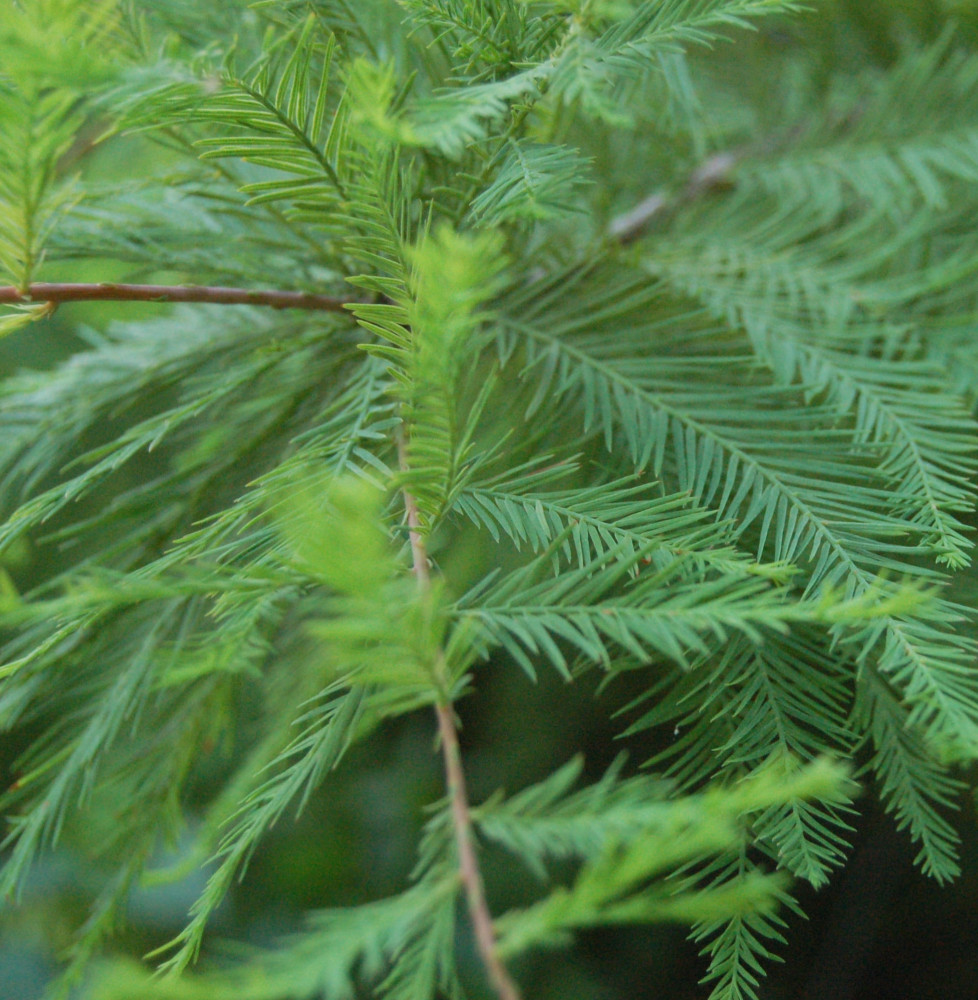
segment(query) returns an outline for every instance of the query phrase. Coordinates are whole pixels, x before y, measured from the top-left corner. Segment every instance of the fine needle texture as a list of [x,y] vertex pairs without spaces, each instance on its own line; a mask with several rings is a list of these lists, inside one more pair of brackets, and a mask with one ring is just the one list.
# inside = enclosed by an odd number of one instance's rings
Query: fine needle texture
[[[679,923],[702,950],[703,996],[755,1000],[771,963],[790,955],[799,884],[824,887],[848,861],[859,811],[877,799],[915,851],[921,874],[944,884],[960,873],[954,812],[978,750],[973,550],[978,352],[972,328],[978,285],[978,61],[969,24],[847,0],[815,13],[787,0],[262,0],[256,4],[171,0],[41,0],[7,5],[0,23],[0,323],[9,365],[0,378],[0,722],[8,736],[0,890],[19,923],[58,927],[52,996],[85,1000],[449,1000],[633,996],[641,934]],[[641,988],[674,995],[674,968],[663,959]]]

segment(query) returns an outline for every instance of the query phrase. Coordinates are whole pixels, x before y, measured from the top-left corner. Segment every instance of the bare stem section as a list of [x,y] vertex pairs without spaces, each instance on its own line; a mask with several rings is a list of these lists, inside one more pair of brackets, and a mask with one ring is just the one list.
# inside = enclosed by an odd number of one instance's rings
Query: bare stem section
[[23,289],[12,286],[0,287],[0,303],[22,305],[45,302],[55,305],[66,302],[81,301],[112,301],[202,303],[229,305],[239,304],[284,309],[290,308],[317,311],[343,312],[349,300],[307,292],[280,290],[253,290],[242,288],[218,286],[126,284],[122,283],[56,283],[36,282]]
[[498,954],[494,931],[473,841],[471,819],[453,711],[451,704],[439,703],[436,708],[459,859],[459,870],[466,896],[478,951],[491,984],[500,1000],[521,1000],[519,989]]
[[[472,822],[453,707],[447,699],[440,699],[435,706],[459,861],[459,875],[465,894],[478,952],[492,987],[500,1000],[522,1000],[519,989],[498,953],[491,915],[485,896],[484,885],[475,849]],[[424,539],[421,533],[419,512],[414,496],[405,488],[403,492],[412,553],[413,571],[421,590],[427,591],[431,584],[430,573]],[[398,434],[399,461],[402,471],[407,469],[406,443],[402,434]]]

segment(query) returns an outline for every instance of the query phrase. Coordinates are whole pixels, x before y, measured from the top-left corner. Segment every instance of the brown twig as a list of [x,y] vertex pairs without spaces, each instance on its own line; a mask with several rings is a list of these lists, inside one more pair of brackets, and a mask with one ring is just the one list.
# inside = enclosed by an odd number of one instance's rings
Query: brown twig
[[[76,283],[34,282],[23,289],[15,286],[0,286],[0,304],[27,305],[34,303],[48,303],[53,307],[66,302],[89,301],[111,301],[230,304],[239,304],[284,309],[290,308],[313,311],[342,312],[358,301],[308,292],[273,289],[255,290],[226,286],[158,285],[119,283]],[[696,169],[679,192],[670,196],[662,192],[653,194],[628,211],[612,219],[607,230],[608,236],[617,244],[628,244],[643,235],[654,221],[706,193],[730,184],[733,171],[742,155],[735,151],[717,154],[709,158]]]
[[255,305],[281,309],[289,308],[320,311],[343,312],[351,300],[300,291],[262,290],[217,286],[126,284],[122,283],[53,283],[39,282],[28,285],[25,290],[12,286],[0,287],[0,303],[23,305],[44,302],[55,304],[76,301],[105,301],[170,302]]
[[491,984],[500,1000],[521,1000],[519,989],[499,955],[491,916],[485,896],[482,878],[473,843],[472,824],[453,712],[450,703],[437,703],[436,708],[459,858],[459,872],[465,891],[478,951]]
[[[446,695],[440,698],[435,706],[459,861],[459,875],[465,894],[478,952],[491,985],[500,1000],[522,1000],[519,989],[498,953],[496,939],[474,843],[473,827],[455,719],[451,702]],[[414,574],[421,590],[426,593],[431,587],[430,573],[417,502],[408,490],[402,488],[408,524]],[[406,444],[403,434],[398,434],[398,452],[402,473],[408,469]]]
[[608,235],[615,243],[628,244],[642,236],[652,223],[660,217],[671,213],[680,207],[710,192],[727,187],[731,184],[733,171],[744,154],[736,150],[717,154],[708,158],[691,174],[682,189],[672,195],[662,192],[652,194],[627,212],[613,218],[608,226]]

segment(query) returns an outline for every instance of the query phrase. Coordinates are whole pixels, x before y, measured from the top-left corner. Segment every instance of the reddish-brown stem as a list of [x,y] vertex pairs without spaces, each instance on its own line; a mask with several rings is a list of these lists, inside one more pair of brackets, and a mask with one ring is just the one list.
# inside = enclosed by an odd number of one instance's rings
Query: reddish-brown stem
[[242,288],[215,286],[126,284],[122,283],[58,283],[36,282],[23,289],[12,286],[0,287],[0,303],[13,304],[26,304],[44,302],[55,304],[76,301],[100,301],[171,302],[256,305],[280,309],[292,308],[296,309],[339,312],[345,311],[348,300],[309,292],[274,290],[253,290]]
[[[499,1000],[522,1000],[519,989],[499,955],[496,939],[474,843],[473,827],[453,708],[448,696],[440,696],[435,706],[458,855],[460,880],[465,894],[478,952],[489,980]],[[421,529],[419,510],[414,496],[406,489],[402,489],[409,531],[414,575],[422,592],[430,591],[431,581],[425,544]],[[408,469],[406,443],[403,434],[398,434],[398,452],[402,473]]]
[[519,989],[499,955],[491,916],[485,896],[483,883],[472,836],[472,823],[452,705],[439,702],[436,708],[459,859],[459,873],[465,891],[478,951],[493,989],[501,1000],[521,1000]]
[[[256,290],[226,286],[157,285],[120,283],[74,283],[34,282],[25,287],[0,286],[0,304],[24,305],[47,302],[53,307],[65,302],[84,301],[111,301],[240,304],[283,309],[289,308],[314,311],[342,312],[356,300],[300,291],[269,289]],[[738,153],[730,152],[711,156],[691,175],[685,187],[672,197],[661,193],[650,196],[629,211],[613,219],[608,228],[608,237],[615,243],[628,244],[641,236],[653,221],[681,205],[717,188],[730,184],[732,172],[738,161]]]

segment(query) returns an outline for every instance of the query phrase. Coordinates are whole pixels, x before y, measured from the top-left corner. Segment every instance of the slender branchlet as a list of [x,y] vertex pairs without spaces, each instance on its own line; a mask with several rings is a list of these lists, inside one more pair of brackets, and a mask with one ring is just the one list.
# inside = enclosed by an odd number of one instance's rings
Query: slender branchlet
[[[484,885],[474,843],[473,828],[453,707],[447,693],[443,692],[435,706],[459,862],[459,875],[465,894],[478,952],[490,982],[499,1000],[522,1000],[519,989],[499,955],[491,916],[485,894]],[[431,587],[430,571],[417,502],[409,490],[402,488],[411,547],[413,572],[421,590],[426,593]],[[403,473],[408,467],[406,440],[400,431],[397,438],[400,468]]]
[[30,284],[23,289],[12,286],[0,287],[0,303],[11,304],[50,303],[54,305],[76,301],[112,301],[240,304],[270,307],[276,309],[290,308],[315,311],[343,312],[351,300],[307,292],[284,290],[254,290],[242,288],[218,286],[128,284],[124,283],[55,283],[39,282]]
[[[236,287],[201,285],[167,285],[99,282],[88,283],[35,282],[24,287],[0,286],[0,304],[21,305],[48,303],[52,310],[62,303],[104,301],[182,303],[261,306],[276,309],[297,309],[311,311],[341,312],[362,301],[304,291],[275,289],[249,289]],[[656,217],[711,190],[729,183],[731,171],[736,163],[735,155],[726,153],[712,156],[695,170],[678,196],[670,197],[661,192],[653,194],[628,211],[614,218],[608,226],[608,235],[614,243],[628,244],[641,236]],[[515,116],[514,123],[521,122],[526,110]]]
[[670,194],[662,190],[651,194],[629,210],[613,218],[607,228],[608,235],[613,241],[623,245],[631,243],[643,236],[652,223],[704,195],[732,185],[733,179],[732,175],[741,154],[733,152],[723,152],[710,157],[700,164],[689,176],[686,183],[677,193]]

